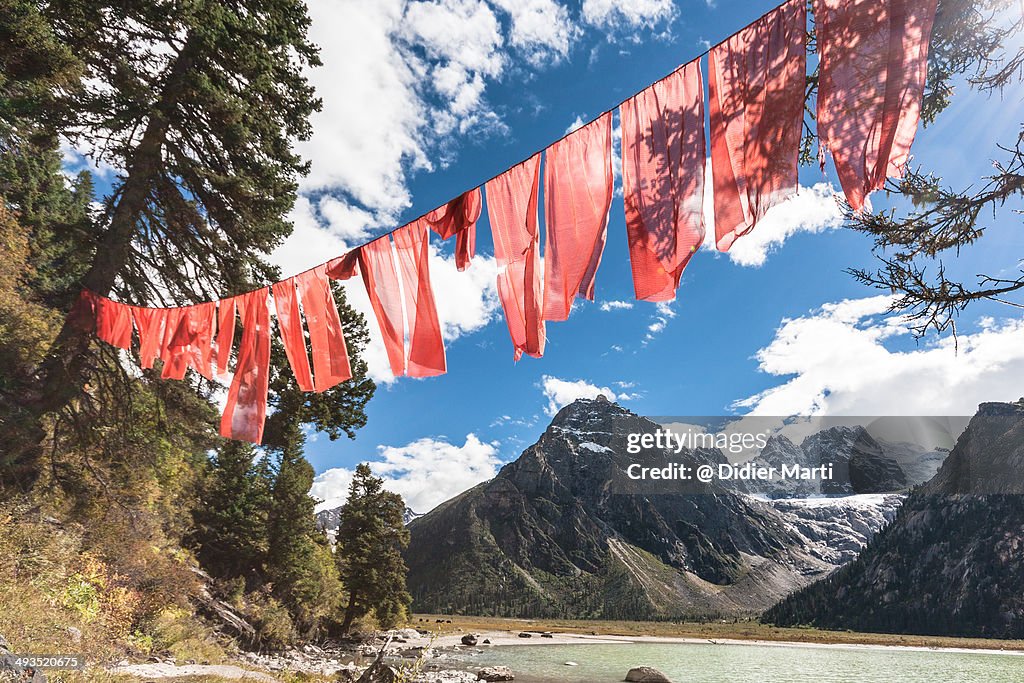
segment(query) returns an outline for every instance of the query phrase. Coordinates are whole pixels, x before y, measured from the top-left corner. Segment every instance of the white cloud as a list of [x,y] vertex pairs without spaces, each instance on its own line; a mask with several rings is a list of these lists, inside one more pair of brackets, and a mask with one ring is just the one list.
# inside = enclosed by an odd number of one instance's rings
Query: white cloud
[[368,3],[357,0],[310,0],[308,7],[311,18],[310,39],[321,47],[322,66],[307,73],[323,102],[323,110],[312,116],[313,137],[298,147],[299,152],[312,161],[311,174],[303,181],[302,190],[343,188],[350,197],[371,211],[395,215],[410,204],[406,185],[406,166],[425,168],[429,166],[421,135],[427,116],[426,108],[416,89],[419,77],[410,62],[396,46],[394,35],[402,27],[404,2],[400,0],[378,0]]
[[615,310],[627,310],[633,308],[633,303],[628,301],[611,300],[609,301],[605,301],[600,304],[600,311],[607,312]]
[[1019,378],[1024,375],[1024,319],[981,320],[979,332],[960,335],[957,350],[952,337],[937,338],[910,351],[892,351],[885,342],[912,334],[909,322],[901,316],[885,314],[892,300],[888,295],[830,303],[803,317],[784,320],[770,343],[756,354],[760,370],[773,376],[792,378],[735,404],[750,409],[752,414],[784,416],[817,414],[840,415],[973,415],[979,402],[1016,400],[1022,393]]
[[[801,187],[798,194],[770,209],[749,233],[737,239],[727,254],[732,262],[741,266],[758,267],[764,264],[769,254],[777,249],[790,237],[799,232],[818,233],[840,227],[844,221],[835,191],[829,183],[822,182],[810,187]],[[716,250],[713,214],[713,183],[705,183],[705,218],[708,228],[703,246],[712,251]]]
[[481,329],[499,314],[499,302],[496,285],[498,269],[497,263],[493,257],[476,255],[468,269],[462,272],[457,271],[454,256],[440,254],[433,243],[431,249],[431,279],[434,287],[440,321],[444,338],[448,342]]
[[613,192],[614,196],[623,197],[622,172],[622,137],[621,120],[617,111],[613,116],[614,123],[612,131],[612,159],[613,181]]
[[512,27],[511,32],[511,44],[522,50],[526,58],[532,65],[539,66],[550,62],[557,63],[567,56],[572,42],[579,30],[572,22],[566,7],[553,0],[491,0],[494,4],[510,15]]
[[675,15],[676,10],[673,0],[583,0],[582,17],[585,22],[594,26],[608,29],[622,27],[633,29],[642,28],[652,28],[663,22],[671,20]]
[[676,317],[676,313],[672,306],[674,300],[670,301],[656,302],[656,310],[659,316],[669,319]]
[[98,178],[109,181],[113,179],[117,172],[116,168],[102,160],[97,160],[98,155],[87,140],[79,140],[76,147],[72,146],[67,140],[61,139],[60,144],[60,150],[62,157],[62,171],[69,180],[74,179],[81,171],[88,171]]
[[547,375],[543,375],[541,381],[541,389],[548,402],[544,412],[550,416],[554,416],[558,410],[579,398],[594,399],[601,395],[613,401],[624,401],[634,399],[637,394],[618,394],[609,387],[599,387],[584,380],[566,380]]
[[669,321],[676,316],[676,312],[672,307],[675,300],[670,301],[660,302],[656,303],[656,312],[652,317],[653,322],[648,325],[648,330],[643,343],[645,345],[652,340],[658,334],[664,331],[667,327]]
[[326,260],[345,253],[349,248],[345,240],[329,231],[319,221],[313,204],[306,196],[299,196],[288,217],[294,226],[293,233],[271,254],[270,261],[280,268],[283,276],[290,276],[322,263]]
[[[402,495],[408,507],[416,512],[425,513],[441,503],[479,483],[494,477],[500,464],[495,443],[481,442],[474,434],[467,434],[464,445],[458,446],[441,439],[423,438],[402,446],[378,446],[378,459],[368,462],[375,475],[382,478],[386,489]],[[353,472],[346,468],[333,468],[317,476],[309,494],[322,501],[317,506],[317,510],[336,508],[345,502]]]
[[585,125],[589,122],[585,114],[581,115],[577,115],[574,120],[565,130],[565,134],[568,134],[574,131],[579,129]]
[[505,42],[499,22],[492,9],[483,0],[434,0],[427,2],[409,3],[401,35],[403,44],[424,51],[427,61],[416,65],[424,73],[440,103],[432,108],[430,115],[435,134],[448,135],[456,132],[463,133],[482,125],[501,128],[496,116],[484,99],[485,79],[500,77],[507,62],[506,56],[501,52]]

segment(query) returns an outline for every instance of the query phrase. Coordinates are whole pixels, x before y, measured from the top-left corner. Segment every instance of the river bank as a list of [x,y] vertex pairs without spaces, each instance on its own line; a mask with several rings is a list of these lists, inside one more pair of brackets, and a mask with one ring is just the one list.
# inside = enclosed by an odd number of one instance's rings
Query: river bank
[[[689,623],[538,620],[415,615],[409,628],[373,634],[360,643],[311,645],[283,652],[239,654],[237,667],[181,665],[170,662],[130,664],[126,662],[107,671],[135,679],[153,680],[201,676],[215,678],[263,681],[282,680],[298,673],[312,680],[355,681],[383,650],[386,663],[408,673],[408,680],[418,683],[463,683],[476,680],[476,672],[485,666],[508,666],[525,670],[515,680],[538,681],[574,681],[573,676],[585,675],[586,667],[613,660],[619,668],[643,664],[642,657],[656,657],[670,646],[691,646],[682,651],[714,659],[727,652],[726,659],[785,657],[796,647],[809,656],[831,650],[838,659],[879,658],[917,653],[957,655],[995,655],[1024,656],[1024,641],[1002,641],[982,639],[822,631],[813,629],[781,629],[750,622]],[[562,666],[574,657],[580,659],[581,669],[571,672]]]
[[[417,614],[411,620],[411,626],[435,633],[438,643],[452,644],[453,637],[468,633],[491,634],[501,640],[492,644],[566,643],[569,636],[597,637],[612,642],[720,642],[882,646],[965,652],[982,651],[1024,651],[1024,640],[1004,640],[983,638],[833,631],[809,628],[782,628],[751,621],[671,622],[646,622],[634,621],[535,619]],[[534,637],[521,639],[516,636],[521,632],[529,632]],[[547,631],[553,638],[541,637]],[[483,634],[481,640],[489,637]]]
[[710,639],[670,636],[562,633],[537,631],[486,630],[461,634],[445,619],[446,633],[409,629],[379,633],[359,644],[312,646],[280,653],[243,653],[237,665],[176,665],[169,663],[142,663],[112,667],[108,672],[134,680],[189,678],[249,680],[261,683],[293,679],[298,674],[308,681],[356,681],[383,650],[385,664],[413,683],[472,683],[483,668],[506,666],[520,683],[599,683],[619,680],[632,666],[653,666],[668,673],[671,680],[692,680],[697,670],[705,681],[773,680],[798,680],[812,672],[823,681],[850,680],[851,671],[891,671],[895,667],[916,673],[912,681],[942,680],[941,673],[950,667],[964,674],[963,682],[1017,680],[1003,675],[1019,671],[1024,650],[851,643],[814,643],[722,638]]

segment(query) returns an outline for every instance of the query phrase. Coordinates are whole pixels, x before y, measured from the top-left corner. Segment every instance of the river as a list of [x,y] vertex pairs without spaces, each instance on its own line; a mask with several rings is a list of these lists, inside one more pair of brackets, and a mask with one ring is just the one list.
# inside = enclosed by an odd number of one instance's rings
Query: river
[[[1024,656],[996,652],[988,653],[911,650],[903,648],[814,646],[796,645],[670,644],[630,643],[492,647],[480,653],[462,652],[457,657],[470,666],[505,665],[515,673],[517,683],[611,683],[623,680],[627,671],[633,666],[648,665],[660,670],[676,683],[803,683],[889,683],[896,680],[902,683],[1019,683],[1024,681]],[[579,666],[565,666],[570,660]]]

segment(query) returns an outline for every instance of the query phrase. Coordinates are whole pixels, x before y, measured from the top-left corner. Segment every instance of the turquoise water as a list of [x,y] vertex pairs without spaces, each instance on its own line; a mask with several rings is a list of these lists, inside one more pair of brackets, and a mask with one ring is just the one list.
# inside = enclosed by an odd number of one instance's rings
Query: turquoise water
[[[513,669],[517,683],[611,683],[623,680],[627,671],[633,666],[646,665],[659,669],[676,683],[795,683],[799,682],[830,683],[932,683],[943,682],[968,683],[1024,683],[1024,656],[897,650],[715,644],[644,644],[610,644],[507,646],[490,648],[479,654],[459,654],[461,660],[472,666],[504,665]],[[578,662],[576,667],[564,666],[565,661]]]

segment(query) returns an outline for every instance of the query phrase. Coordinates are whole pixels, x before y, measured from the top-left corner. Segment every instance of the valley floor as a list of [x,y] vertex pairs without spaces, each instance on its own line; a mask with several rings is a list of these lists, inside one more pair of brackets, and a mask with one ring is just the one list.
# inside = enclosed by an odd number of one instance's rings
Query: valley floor
[[[786,643],[916,648],[961,651],[1011,651],[1024,653],[1024,640],[1008,640],[832,631],[809,628],[780,628],[751,621],[698,623],[692,622],[657,622],[533,619],[417,614],[411,620],[410,626],[436,632],[435,647],[444,647],[458,643],[461,636],[467,633],[478,634],[481,641],[486,638],[494,645],[557,644],[592,642],[698,642]],[[531,632],[531,638],[518,638],[520,632]],[[541,637],[544,632],[550,632],[551,638]]]

